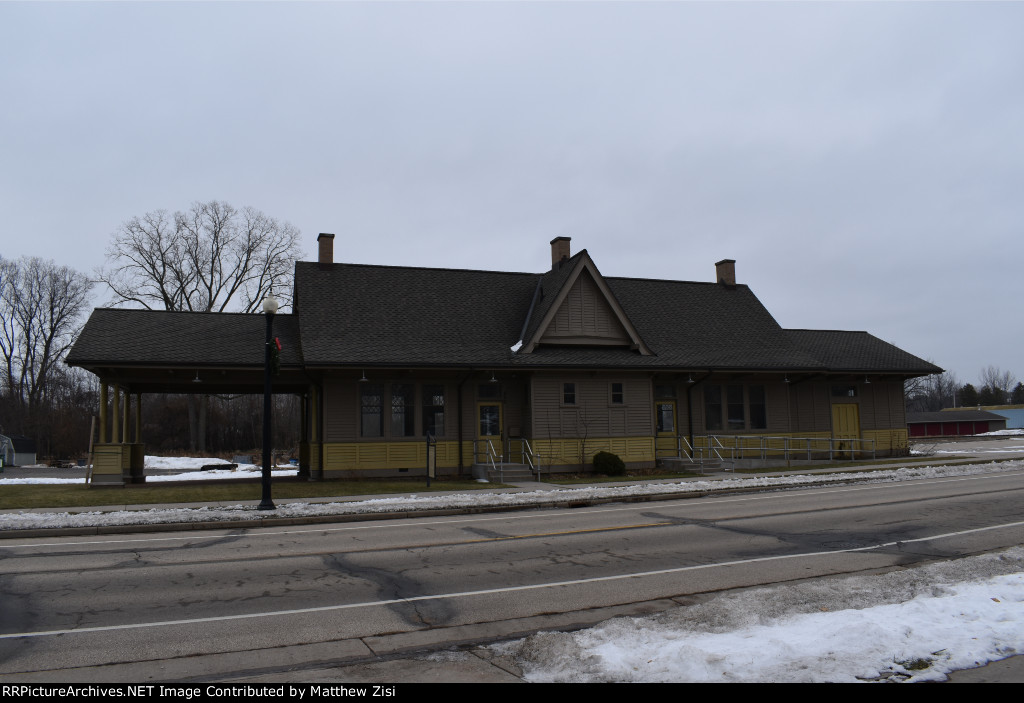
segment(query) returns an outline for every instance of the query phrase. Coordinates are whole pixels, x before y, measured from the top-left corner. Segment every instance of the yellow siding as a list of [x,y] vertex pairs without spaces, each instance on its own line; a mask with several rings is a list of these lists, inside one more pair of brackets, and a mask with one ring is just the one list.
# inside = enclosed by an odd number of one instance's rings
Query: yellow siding
[[[331,471],[416,468],[426,468],[426,442],[364,442],[362,443],[324,443],[324,470]],[[453,468],[458,466],[458,442],[454,441],[437,442],[436,449],[436,467],[441,468]],[[463,442],[463,463],[469,466],[472,462],[473,442]]]
[[[324,469],[328,471],[369,470],[391,470],[403,468],[426,468],[426,448],[424,442],[391,442],[365,443],[324,443]],[[628,463],[655,461],[655,437],[602,437],[586,439],[583,464],[592,464],[594,455],[601,451],[612,452]],[[535,463],[543,467],[580,465],[582,439],[535,439],[530,441],[535,457]],[[829,451],[830,432],[801,432],[789,434],[773,434],[767,445],[766,457],[782,456],[784,446],[782,436],[810,441],[809,451],[817,453]],[[879,452],[907,449],[909,436],[905,429],[864,431],[864,440],[874,439]],[[726,456],[735,448],[738,454],[751,458],[759,452],[760,440],[755,436],[735,437],[718,436]],[[454,468],[458,466],[458,441],[437,442],[436,462],[437,468]],[[473,464],[473,442],[463,442],[463,461],[466,466]],[[790,456],[809,450],[807,441],[790,441]],[[707,438],[699,435],[695,440],[695,449],[707,448]],[[714,448],[723,451],[716,443]],[[870,451],[865,443],[864,450]]]
[[[583,463],[592,464],[594,455],[602,450],[616,454],[625,462],[652,462],[655,458],[654,437],[614,437],[612,438],[589,438],[585,440]],[[542,466],[577,465],[581,464],[581,447],[584,441],[580,439],[557,439],[549,440],[535,439],[530,442],[538,463]]]
[[[908,448],[908,431],[905,429],[893,429],[889,430],[865,430],[862,437],[866,440],[875,440],[875,451],[904,450]],[[871,448],[865,445],[865,449],[869,450]]]
[[103,485],[123,485],[126,478],[130,475],[131,467],[131,444],[98,443],[94,445],[93,458],[92,483]]

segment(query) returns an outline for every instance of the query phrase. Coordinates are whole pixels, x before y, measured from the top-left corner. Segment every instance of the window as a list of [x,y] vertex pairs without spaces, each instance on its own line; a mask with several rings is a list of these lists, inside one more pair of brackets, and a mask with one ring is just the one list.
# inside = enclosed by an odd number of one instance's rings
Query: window
[[764,385],[754,385],[746,386],[738,384],[720,385],[713,384],[705,387],[704,392],[705,427],[706,431],[714,431],[726,428],[731,431],[756,430],[767,429],[766,393]]
[[567,382],[563,384],[563,405],[576,405],[576,384]]
[[675,430],[674,416],[675,406],[674,402],[656,403],[656,410],[657,432],[660,434],[673,434]]
[[655,399],[672,399],[676,397],[675,386],[673,385],[655,385],[654,387]]
[[361,437],[383,437],[382,411],[382,402],[383,386],[376,384],[360,384],[361,408]]
[[500,408],[498,405],[480,404],[478,409],[479,415],[479,437],[499,437],[501,434],[501,425]]
[[444,421],[445,389],[443,385],[423,385],[423,429],[424,435],[429,433],[437,437],[444,436]]
[[856,386],[845,386],[835,385],[831,387],[831,395],[835,397],[857,397],[857,390]]
[[728,430],[741,430],[745,428],[744,386],[740,385],[726,385],[727,409]]
[[393,384],[391,394],[391,437],[410,437],[415,435],[414,417],[415,399],[415,387],[411,384]]
[[624,404],[624,395],[623,384],[619,382],[613,382],[610,389],[611,393],[611,403],[619,405]]

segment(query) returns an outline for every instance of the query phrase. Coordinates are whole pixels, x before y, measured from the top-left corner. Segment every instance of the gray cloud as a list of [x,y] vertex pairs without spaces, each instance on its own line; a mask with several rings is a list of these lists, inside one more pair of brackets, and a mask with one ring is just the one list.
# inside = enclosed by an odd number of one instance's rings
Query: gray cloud
[[1022,202],[1024,52],[1017,35],[1024,13],[1018,3],[152,3],[1,4],[0,9],[0,88],[8,108],[1,112],[0,205],[5,215],[2,255],[43,255],[88,271],[100,263],[111,231],[130,216],[214,198],[256,207],[301,227],[311,253],[317,231],[336,231],[339,258],[354,262],[529,270],[547,266],[547,241],[562,234],[589,250],[606,275],[712,280],[713,262],[727,256],[784,326],[866,329],[971,380],[989,362],[1024,375],[1019,317]]

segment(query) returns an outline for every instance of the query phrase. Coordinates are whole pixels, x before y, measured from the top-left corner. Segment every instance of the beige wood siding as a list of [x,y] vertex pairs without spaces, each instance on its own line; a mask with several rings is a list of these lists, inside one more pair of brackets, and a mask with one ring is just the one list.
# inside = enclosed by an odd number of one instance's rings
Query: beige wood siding
[[323,421],[325,442],[340,442],[358,439],[358,414],[356,384],[350,380],[326,380],[323,385],[323,402],[324,416]]
[[515,429],[519,437],[525,436],[528,429],[525,425],[524,408],[526,401],[526,384],[518,380],[512,380],[502,383],[503,389],[504,434],[507,439]]
[[[892,379],[887,381],[890,413],[890,422],[893,429],[900,428],[906,431],[907,425],[905,407],[905,397],[904,384],[901,379]],[[903,446],[906,446],[905,436]]]
[[777,377],[773,379],[767,379],[761,384],[765,389],[766,414],[767,426],[765,430],[758,430],[758,432],[766,432],[770,434],[783,434],[791,431],[791,420],[788,405],[789,390],[788,385],[779,381]]
[[876,429],[880,430],[899,429],[905,429],[903,410],[903,401],[902,382],[898,380],[881,379],[872,383],[859,385],[859,389],[862,394],[861,399],[862,425],[864,429]]
[[832,413],[831,406],[833,402],[831,394],[831,389],[832,383],[827,381],[815,382],[812,385],[813,390],[814,424],[811,431],[820,431],[831,432],[832,426]]
[[[531,397],[532,437],[540,439],[599,437],[654,436],[652,397],[650,382],[646,377],[606,374],[569,374],[562,375],[537,374],[531,384]],[[576,405],[568,406],[563,404],[563,384],[567,382],[576,383]],[[611,403],[611,382],[623,383],[624,404],[620,405]]]
[[573,285],[542,336],[541,343],[579,343],[589,340],[596,343],[600,340],[620,344],[630,344],[630,338],[588,271],[584,270]]
[[860,425],[861,429],[870,429],[882,426],[877,424],[878,410],[876,406],[877,384],[868,384],[856,383],[858,395],[856,399],[850,399],[859,401],[860,409]]

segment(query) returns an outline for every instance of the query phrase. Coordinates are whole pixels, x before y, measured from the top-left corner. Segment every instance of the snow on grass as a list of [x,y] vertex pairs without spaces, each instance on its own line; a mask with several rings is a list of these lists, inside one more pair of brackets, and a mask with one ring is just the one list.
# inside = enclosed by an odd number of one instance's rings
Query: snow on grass
[[816,579],[812,581],[731,592],[700,603],[641,618],[617,618],[590,629],[569,633],[544,633],[490,647],[496,654],[512,658],[531,682],[772,682],[942,681],[953,670],[970,668],[1024,651],[1024,547],[1002,552],[876,575]]
[[995,454],[1018,453],[1024,450],[1024,444],[1016,443],[1009,443],[1003,444],[997,447],[983,447],[979,448],[966,443],[961,443],[954,442],[950,443],[943,443],[941,449],[937,448],[930,454],[959,454],[968,453],[976,455],[981,454]]
[[[839,484],[852,481],[890,482],[1019,470],[1024,469],[1024,459],[993,464],[910,467],[866,473],[807,474],[786,476],[721,479],[692,479],[675,482],[650,482],[619,486],[590,486],[550,490],[396,495],[382,498],[333,502],[313,502],[309,499],[277,502],[277,510],[257,512],[255,504],[215,507],[162,509],[158,508],[112,511],[7,513],[0,516],[0,529],[5,530],[112,525],[159,524],[217,521],[263,520],[270,518],[401,512],[420,510],[555,504],[565,501],[592,500],[616,500],[635,496],[702,493],[732,489],[748,490],[761,488],[770,489],[819,484]],[[208,477],[212,472],[200,472],[199,476]]]
[[[215,458],[165,457],[145,456],[145,468],[150,469],[180,471],[174,474],[151,474],[146,476],[146,483],[162,482],[201,481],[213,479],[249,479],[262,477],[262,467],[251,464],[241,464],[234,468],[229,468],[232,464],[224,460]],[[0,485],[57,484],[81,484],[86,482],[85,478],[20,477],[22,478],[0,478]],[[272,477],[285,477],[297,475],[298,469],[289,465],[275,467],[272,471]],[[225,469],[193,470],[208,465],[224,465]]]

